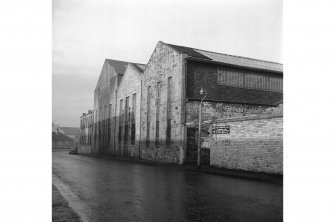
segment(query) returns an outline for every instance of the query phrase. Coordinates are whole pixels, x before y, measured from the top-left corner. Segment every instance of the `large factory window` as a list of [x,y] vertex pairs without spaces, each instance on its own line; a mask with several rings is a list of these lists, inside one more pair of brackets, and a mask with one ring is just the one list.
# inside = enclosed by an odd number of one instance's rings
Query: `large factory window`
[[253,89],[270,91],[281,92],[283,91],[283,79],[278,77],[273,77],[256,74],[250,73],[244,73],[236,71],[224,69],[218,69],[218,72],[217,81],[219,85],[223,85],[234,86]]

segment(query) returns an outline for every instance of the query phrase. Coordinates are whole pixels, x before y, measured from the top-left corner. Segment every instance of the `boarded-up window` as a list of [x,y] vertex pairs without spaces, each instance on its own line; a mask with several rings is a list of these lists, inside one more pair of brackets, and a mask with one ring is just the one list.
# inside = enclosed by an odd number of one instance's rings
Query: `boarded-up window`
[[239,73],[229,70],[218,69],[218,83],[220,84],[224,84],[236,86],[243,87],[243,74],[241,73]]
[[251,73],[244,73],[236,71],[225,69],[218,69],[218,74],[217,81],[219,85],[224,85],[241,87],[253,89],[272,91],[278,92],[282,92],[283,88],[283,79],[279,77],[273,77],[267,76]]
[[136,112],[136,94],[137,93],[133,94],[132,101],[132,105],[131,122],[131,145],[135,145],[135,141],[136,127],[135,129],[136,125],[136,118],[135,120]]

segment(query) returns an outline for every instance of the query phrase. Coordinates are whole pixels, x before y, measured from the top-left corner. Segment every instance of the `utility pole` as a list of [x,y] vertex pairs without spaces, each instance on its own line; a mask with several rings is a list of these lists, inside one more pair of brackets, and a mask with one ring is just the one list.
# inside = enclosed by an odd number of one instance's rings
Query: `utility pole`
[[200,167],[201,153],[201,130],[202,114],[202,103],[205,98],[207,95],[206,89],[205,91],[201,86],[200,95],[204,95],[204,96],[201,101],[199,107],[199,129],[198,142],[197,159],[197,166]]

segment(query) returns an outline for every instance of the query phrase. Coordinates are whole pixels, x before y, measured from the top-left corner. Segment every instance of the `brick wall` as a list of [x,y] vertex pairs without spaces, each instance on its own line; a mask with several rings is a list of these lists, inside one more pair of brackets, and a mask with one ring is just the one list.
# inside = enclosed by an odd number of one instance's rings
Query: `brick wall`
[[[183,142],[184,134],[184,127],[182,123],[182,115],[184,107],[182,99],[183,91],[183,81],[182,68],[183,70],[182,56],[163,43],[159,42],[154,51],[144,72],[142,92],[141,121],[141,138],[140,153],[142,159],[163,162],[182,163],[184,156]],[[170,99],[171,131],[171,142],[167,143],[168,117],[168,98]],[[171,88],[168,96],[168,78],[171,77],[170,84]],[[158,83],[159,81],[160,93],[160,98],[158,101],[158,91],[157,89]],[[148,103],[148,87],[151,87],[150,96],[150,100]],[[159,141],[156,141],[157,127],[159,130]],[[159,115],[157,115],[156,107],[159,100]],[[149,131],[147,125],[148,115],[150,119]]]
[[210,165],[217,167],[221,167],[231,169],[270,173],[283,174],[283,118],[279,115],[274,115],[277,117],[266,117],[258,116],[253,119],[243,118],[232,120],[227,119],[224,123],[213,124],[213,127],[218,126],[230,127],[230,132],[227,134],[212,134],[210,141]]

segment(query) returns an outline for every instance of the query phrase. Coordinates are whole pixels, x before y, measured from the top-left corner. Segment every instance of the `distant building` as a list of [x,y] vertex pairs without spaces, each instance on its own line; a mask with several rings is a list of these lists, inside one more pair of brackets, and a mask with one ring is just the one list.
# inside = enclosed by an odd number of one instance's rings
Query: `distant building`
[[73,148],[75,145],[74,140],[71,138],[62,133],[56,128],[56,129],[52,131],[52,149],[64,149]]
[[65,134],[65,132],[58,126],[60,125],[53,122],[52,123],[52,132],[55,132]]
[[197,152],[199,105],[204,96],[200,94],[201,87],[206,95],[203,101],[202,115],[204,123],[201,131],[202,141],[201,147],[208,150],[202,156],[203,161],[218,167],[275,173],[282,173],[282,110],[283,88],[283,64],[249,58],[218,53],[187,47],[159,42],[146,65],[109,60],[105,61],[94,95],[93,128],[94,141],[91,153],[138,158],[157,162],[180,163],[195,163]]
[[92,143],[93,137],[93,113],[90,109],[87,114],[85,113],[83,113],[80,119],[80,130],[79,148],[78,152],[80,153],[91,154],[93,142]]
[[79,145],[80,129],[81,128],[75,127],[60,127],[60,128],[64,133],[67,136],[73,139],[75,143],[78,143]]
[[60,127],[59,124],[57,124],[53,122],[52,125],[52,136],[53,148],[73,148],[78,146],[79,145],[79,141],[80,131],[78,127]]

